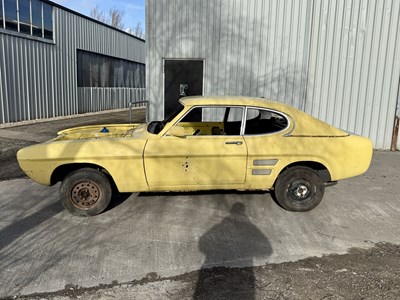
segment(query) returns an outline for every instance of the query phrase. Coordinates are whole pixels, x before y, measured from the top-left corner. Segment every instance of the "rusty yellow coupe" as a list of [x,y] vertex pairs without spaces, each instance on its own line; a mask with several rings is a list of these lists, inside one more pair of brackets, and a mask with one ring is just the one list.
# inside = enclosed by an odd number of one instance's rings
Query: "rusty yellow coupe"
[[154,121],[147,124],[135,124],[87,126],[63,130],[51,141],[21,149],[17,155],[20,166],[29,177],[40,184],[53,185],[61,180],[60,195],[63,206],[73,214],[87,216],[99,214],[107,207],[111,199],[113,187],[122,192],[165,191],[189,191],[222,189],[233,190],[271,190],[278,204],[290,211],[309,211],[318,205],[323,198],[325,187],[339,180],[362,174],[369,168],[372,155],[372,144],[369,139],[342,131],[285,104],[258,98],[238,97],[188,97],[180,100],[180,106],[176,113],[162,121]]

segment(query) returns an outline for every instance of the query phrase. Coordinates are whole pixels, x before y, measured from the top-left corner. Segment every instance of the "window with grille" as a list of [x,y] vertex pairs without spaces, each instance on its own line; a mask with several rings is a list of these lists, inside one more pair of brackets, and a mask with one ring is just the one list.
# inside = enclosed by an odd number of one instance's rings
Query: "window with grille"
[[145,88],[145,65],[141,63],[108,56],[88,51],[78,50],[77,53],[77,67],[78,75],[77,73],[78,87],[113,87],[136,88]]

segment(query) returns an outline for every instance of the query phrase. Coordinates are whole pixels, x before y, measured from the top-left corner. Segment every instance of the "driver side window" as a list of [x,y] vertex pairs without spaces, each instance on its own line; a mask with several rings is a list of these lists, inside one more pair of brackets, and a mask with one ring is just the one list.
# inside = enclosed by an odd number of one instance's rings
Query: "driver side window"
[[243,107],[234,107],[216,106],[214,107],[196,107],[190,110],[177,125],[178,125],[184,128],[186,135],[240,135],[243,112]]

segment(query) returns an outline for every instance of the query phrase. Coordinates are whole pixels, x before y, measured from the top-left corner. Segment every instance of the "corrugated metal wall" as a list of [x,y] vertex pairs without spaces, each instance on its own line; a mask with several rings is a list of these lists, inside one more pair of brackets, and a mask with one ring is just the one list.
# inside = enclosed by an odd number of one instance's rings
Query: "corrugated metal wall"
[[[107,94],[117,96],[126,94],[126,89],[113,88],[115,94],[103,93],[103,98],[95,99],[94,95],[100,90],[96,87],[89,98],[85,98],[86,92],[78,93],[77,81],[76,60],[77,49],[89,51],[142,63],[145,63],[145,46],[143,41],[65,10],[59,7],[53,7],[54,43],[22,36],[4,30],[0,31],[0,123],[51,117],[74,114],[86,111],[82,108],[88,108],[86,103],[91,103],[90,111],[97,111],[114,108],[116,103],[126,106],[126,99],[105,98]],[[129,93],[134,94],[136,89],[130,89]],[[77,97],[81,94],[83,98]]]
[[150,119],[160,119],[163,115],[163,59],[196,58],[205,60],[204,94],[260,96],[288,103],[338,127],[371,137],[376,148],[390,149],[400,72],[400,53],[399,49],[400,37],[400,0],[375,1],[359,0],[211,0],[204,1],[188,0],[146,0],[147,94],[150,105]]
[[326,0],[314,2],[311,48],[308,81],[306,111],[323,120],[338,127],[369,137],[373,140],[376,148],[385,149],[390,149],[392,137],[400,75],[400,1],[396,0],[374,1],[361,0],[333,1]]
[[[130,106],[130,102],[137,102],[146,100],[146,88],[97,88],[83,87],[78,89],[78,99],[80,99],[78,107],[78,112],[80,113],[100,111],[111,109],[125,108]],[[142,104],[138,106],[145,106]]]
[[310,28],[310,14],[313,1],[307,0],[286,1],[278,0],[264,1],[266,0],[234,1],[230,0],[200,1],[193,0],[155,1],[147,0],[147,9],[146,43],[147,51],[147,84],[151,118],[161,118],[163,114],[163,73],[162,58],[205,58],[204,93],[218,95],[242,95],[261,96],[274,99],[285,99],[293,105],[302,106],[305,100],[305,91]]

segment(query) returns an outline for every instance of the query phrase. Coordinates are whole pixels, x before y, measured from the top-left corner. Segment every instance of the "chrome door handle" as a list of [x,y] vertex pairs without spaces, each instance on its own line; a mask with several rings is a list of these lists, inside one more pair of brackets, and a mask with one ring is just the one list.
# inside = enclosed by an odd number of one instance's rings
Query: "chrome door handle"
[[225,143],[225,144],[230,145],[241,145],[244,143],[241,141],[228,141],[226,142]]

